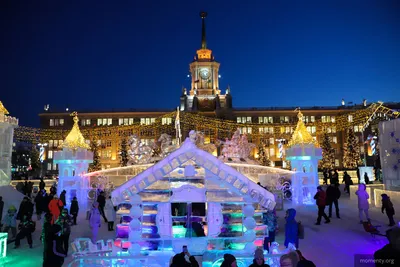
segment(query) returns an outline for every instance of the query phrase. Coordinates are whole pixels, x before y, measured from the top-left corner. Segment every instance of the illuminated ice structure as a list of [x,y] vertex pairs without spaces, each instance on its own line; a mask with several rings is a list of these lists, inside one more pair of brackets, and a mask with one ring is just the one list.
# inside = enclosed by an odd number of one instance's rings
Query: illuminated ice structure
[[59,174],[59,178],[57,188],[57,194],[59,195],[64,189],[67,192],[66,197],[67,206],[69,206],[73,197],[77,197],[81,209],[86,211],[88,198],[87,197],[87,190],[89,187],[89,183],[87,178],[82,175],[87,172],[89,164],[93,162],[93,152],[88,151],[89,147],[85,142],[85,140],[79,129],[78,122],[79,121],[76,113],[73,113],[74,124],[72,129],[62,144],[62,150],[54,153],[54,164],[58,164]]
[[290,161],[292,170],[297,172],[292,179],[292,201],[296,204],[304,204],[315,205],[315,201],[313,198],[317,190],[317,186],[319,185],[318,172],[318,162],[322,157],[322,149],[318,147],[318,143],[307,130],[303,122],[303,115],[299,110],[298,117],[299,121],[291,139],[289,142],[289,147],[286,151],[286,159]]
[[[252,261],[256,246],[261,246],[266,232],[266,227],[262,223],[262,212],[273,209],[275,205],[274,195],[258,185],[232,167],[228,166],[211,154],[197,147],[191,139],[187,138],[180,148],[174,151],[162,160],[115,189],[112,193],[113,202],[120,207],[118,213],[121,218],[121,223],[117,225],[117,234],[116,245],[128,249],[131,254],[139,253],[140,247],[142,253],[168,255],[182,252],[182,246],[186,245],[192,255],[203,255],[203,265],[211,265],[220,260],[227,251]],[[199,224],[204,230],[204,236],[199,235]]]

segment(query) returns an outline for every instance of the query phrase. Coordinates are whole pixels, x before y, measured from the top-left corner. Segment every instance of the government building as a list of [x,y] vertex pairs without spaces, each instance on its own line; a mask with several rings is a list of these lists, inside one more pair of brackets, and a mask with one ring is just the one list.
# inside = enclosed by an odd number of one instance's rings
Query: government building
[[[219,87],[219,76],[220,63],[216,61],[211,49],[207,47],[205,27],[206,12],[201,12],[202,26],[202,36],[201,45],[189,67],[191,79],[190,89],[183,88],[180,98],[177,102],[181,130],[183,138],[187,136],[190,129],[204,132],[205,143],[216,143],[218,148],[213,154],[218,155],[221,151],[218,141],[230,138],[235,130],[239,129],[242,134],[247,134],[249,141],[258,145],[261,141],[267,147],[266,151],[271,161],[271,166],[282,167],[286,166],[284,150],[296,126],[297,120],[297,113],[293,111],[299,107],[235,108],[234,103],[234,96],[231,92],[229,87],[224,89]],[[172,107],[168,110],[114,110],[98,112],[77,111],[79,118],[79,125],[88,143],[93,140],[99,144],[99,153],[101,164],[103,169],[120,166],[119,153],[121,140],[132,134],[137,134],[143,143],[157,142],[161,134],[165,133],[170,134],[176,143],[176,130],[175,125],[178,111]],[[382,109],[373,110],[377,105],[373,106],[360,99],[360,104],[346,104],[343,99],[341,105],[328,107],[326,106],[300,107],[307,129],[319,143],[324,133],[328,134],[335,152],[335,158],[334,163],[337,168],[343,168],[343,147],[346,140],[346,130],[352,127],[359,141],[359,147],[361,155],[367,155],[365,143],[366,136],[377,133],[377,123],[366,121],[366,116],[376,113],[369,119],[385,115]],[[39,114],[41,127],[49,133],[47,140],[41,140],[48,144],[46,148],[45,167],[48,173],[57,173],[57,168],[52,161],[54,154],[64,139],[62,135],[68,132],[73,125],[73,119],[67,111],[56,112],[46,107],[44,112]],[[386,109],[400,110],[400,103],[384,103]],[[367,162],[374,162],[372,157],[364,156]],[[258,158],[258,150],[254,148],[253,157]]]

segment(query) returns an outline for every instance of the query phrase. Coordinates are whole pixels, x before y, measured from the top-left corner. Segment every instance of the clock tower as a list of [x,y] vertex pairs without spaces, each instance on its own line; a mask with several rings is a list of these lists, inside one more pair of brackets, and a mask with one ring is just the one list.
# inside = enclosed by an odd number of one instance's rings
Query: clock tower
[[227,108],[225,101],[226,95],[229,94],[229,89],[225,95],[221,95],[221,91],[219,88],[219,69],[220,63],[216,62],[211,50],[207,48],[205,21],[207,14],[206,12],[200,12],[200,16],[202,20],[202,29],[201,48],[197,51],[193,61],[189,66],[191,77],[191,88],[188,95],[187,94],[186,89],[183,90],[181,98],[181,111],[213,111],[220,108]]

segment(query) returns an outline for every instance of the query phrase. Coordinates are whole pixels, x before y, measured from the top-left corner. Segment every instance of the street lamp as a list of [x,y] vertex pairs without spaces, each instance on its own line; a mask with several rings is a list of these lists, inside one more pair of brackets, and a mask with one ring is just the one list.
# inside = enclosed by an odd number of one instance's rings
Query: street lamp
[[42,166],[41,171],[41,177],[43,177],[43,164],[45,157],[45,147],[49,144],[45,143],[39,143],[38,146],[40,147],[39,152],[39,158]]

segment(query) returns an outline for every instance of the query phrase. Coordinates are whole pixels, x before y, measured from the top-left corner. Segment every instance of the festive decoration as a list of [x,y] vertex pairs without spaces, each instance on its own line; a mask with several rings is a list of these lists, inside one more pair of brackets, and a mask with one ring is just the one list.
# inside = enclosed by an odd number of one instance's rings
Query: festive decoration
[[160,145],[160,149],[161,151],[160,156],[163,158],[173,151],[177,149],[180,146],[176,145],[173,145],[172,142],[172,138],[170,135],[163,133],[158,140],[158,142],[162,143]]
[[63,148],[67,148],[72,150],[76,150],[79,148],[86,149],[90,149],[89,145],[85,142],[85,139],[82,134],[79,128],[78,124],[79,118],[78,120],[77,112],[74,112],[70,115],[74,117],[73,118],[74,124],[70,132],[65,139],[61,146]]
[[32,172],[36,175],[38,175],[40,173],[41,167],[40,157],[39,152],[36,147],[37,146],[32,146],[32,148],[30,154],[30,165]]
[[101,169],[101,165],[100,161],[99,150],[98,144],[96,140],[92,140],[90,143],[90,149],[93,153],[93,161],[89,166],[89,172],[97,171]]
[[334,168],[335,152],[335,151],[332,147],[331,143],[330,136],[325,132],[322,139],[321,145],[322,151],[322,155],[323,157],[320,165],[322,168],[330,170]]
[[120,166],[122,167],[127,166],[129,160],[127,148],[127,141],[124,137],[124,139],[122,139],[120,146],[119,156],[120,160]]
[[155,145],[151,141],[150,145],[145,145],[147,144],[142,143],[141,138],[135,134],[131,136],[130,135],[128,142],[128,154],[130,158],[129,161],[130,164],[146,164],[151,162],[152,161],[152,157]]
[[266,166],[270,166],[271,162],[268,155],[268,149],[264,140],[263,140],[259,143],[258,148],[258,160],[261,165]]
[[344,145],[344,149],[343,164],[345,168],[351,169],[355,168],[361,163],[360,154],[360,149],[358,143],[358,138],[356,137],[352,128],[347,129],[347,136],[346,141]]
[[310,144],[313,145],[318,146],[318,142],[314,139],[308,131],[303,121],[303,115],[299,109],[296,109],[295,111],[299,110],[298,111],[298,122],[295,130],[289,142],[289,147],[296,145],[306,145]]
[[207,153],[212,153],[216,150],[216,146],[213,144],[205,144],[204,137],[204,133],[197,131],[191,130],[189,133],[189,137],[192,142],[199,148],[203,150],[209,152]]
[[223,144],[222,154],[219,158],[224,161],[234,158],[242,159],[246,159],[250,157],[250,154],[252,150],[256,146],[253,144],[248,142],[247,136],[245,134],[241,135],[239,129],[237,129],[234,133],[231,139],[226,138],[225,141],[220,141],[221,144]]
[[369,156],[373,156],[377,154],[377,137],[374,135],[370,135],[372,134],[368,135],[367,139],[365,143],[368,144],[369,149],[368,150],[368,154]]

